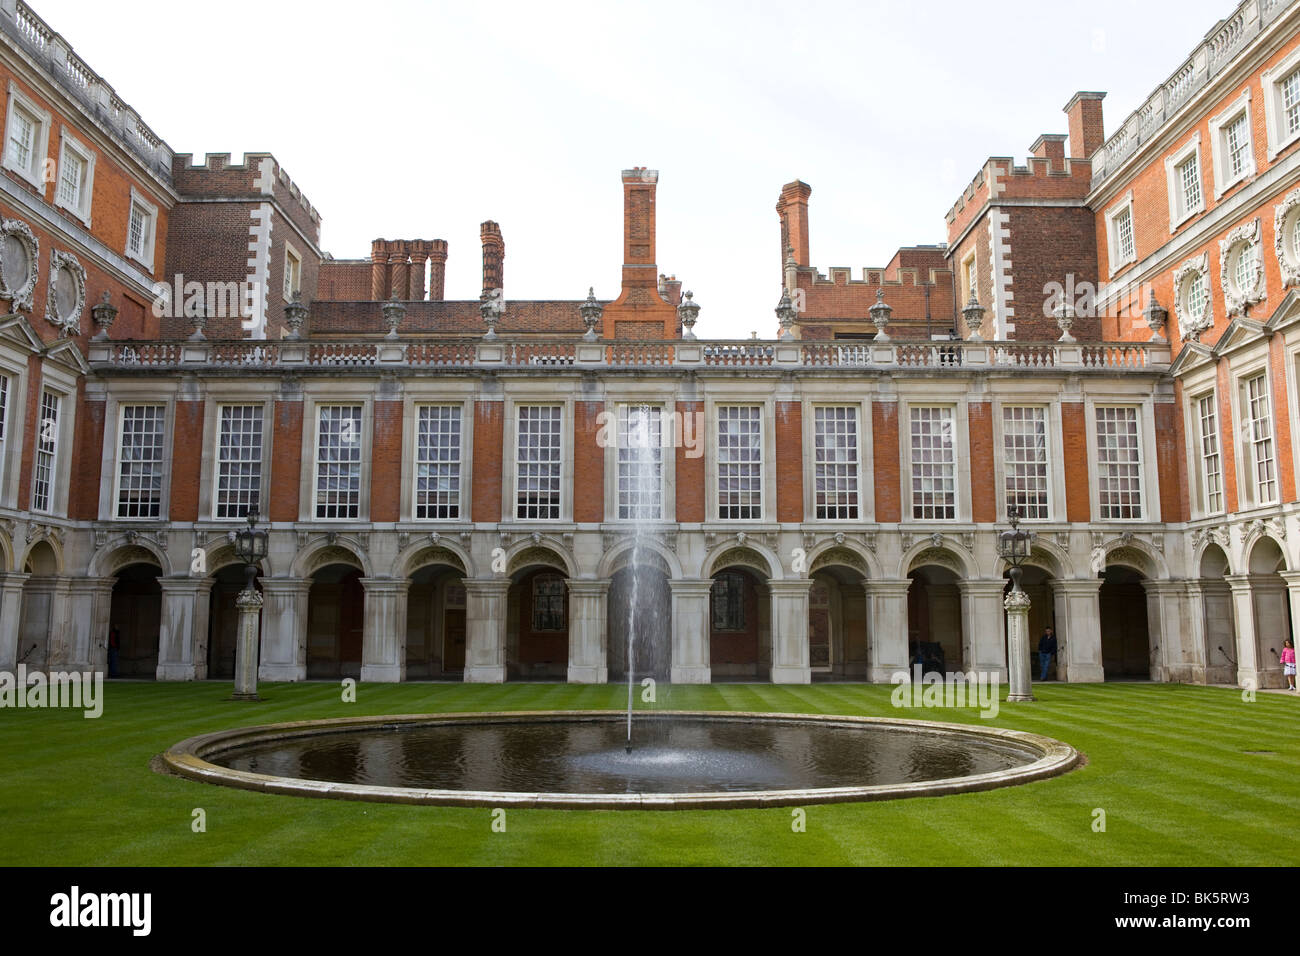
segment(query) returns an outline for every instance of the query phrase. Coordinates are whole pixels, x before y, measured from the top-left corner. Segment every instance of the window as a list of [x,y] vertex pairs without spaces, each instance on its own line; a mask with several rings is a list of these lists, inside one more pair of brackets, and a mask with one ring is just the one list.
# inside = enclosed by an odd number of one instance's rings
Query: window
[[1132,201],[1131,190],[1122,200],[1106,213],[1108,240],[1108,251],[1110,270],[1112,274],[1136,259],[1136,246],[1133,224]]
[[358,405],[327,405],[318,408],[317,468],[315,517],[319,519],[354,519],[360,516],[361,453],[361,421],[362,407]]
[[301,289],[301,257],[290,247],[286,245],[284,271],[283,296],[286,302],[291,301],[295,293]]
[[1170,233],[1174,232],[1180,224],[1204,209],[1204,198],[1202,184],[1199,148],[1201,134],[1197,132],[1188,142],[1165,161],[1170,217]]
[[36,511],[47,512],[52,511],[53,488],[57,458],[60,396],[45,389],[42,393],[36,448],[36,456],[33,480],[32,508]]
[[852,406],[818,407],[814,410],[815,515],[819,519],[844,519],[855,520],[859,518],[858,438],[857,410]]
[[973,251],[963,262],[963,285],[966,291],[966,301],[973,299],[977,299],[977,286],[976,257]]
[[415,499],[415,518],[420,519],[458,519],[460,514],[461,407],[453,405],[425,405],[419,407],[417,425]]
[[621,405],[618,410],[617,467],[617,514],[619,520],[660,520],[663,515],[662,474],[663,462],[661,409],[656,406],[641,405],[637,406]]
[[1300,138],[1300,48],[1261,75],[1264,98],[1269,161],[1275,160],[1277,155]]
[[518,410],[517,429],[517,474],[516,517],[520,519],[559,519],[561,506],[561,436],[562,406],[520,406]]
[[1096,412],[1100,517],[1104,519],[1140,519],[1142,515],[1140,438],[1138,423],[1138,409],[1134,407],[1097,407]]
[[954,438],[954,410],[950,407],[912,407],[910,419],[911,446],[912,514],[915,519],[951,519],[956,517],[956,472]]
[[762,519],[762,408],[757,406],[718,406],[718,497],[719,519]]
[[1003,429],[1005,496],[1008,513],[1013,507],[1020,517],[1026,519],[1049,519],[1049,488],[1046,409],[1042,407],[1003,407]]
[[1286,139],[1300,133],[1300,67],[1286,76],[1279,85],[1279,91],[1281,96],[1282,116],[1282,134]]
[[90,226],[95,154],[65,131],[61,135],[58,177],[55,195],[56,206],[68,210],[88,227]]
[[744,631],[746,626],[744,605],[745,577],[742,572],[724,571],[714,578],[711,588],[711,628],[716,631]]
[[558,574],[543,573],[534,577],[532,589],[532,631],[564,631],[566,627],[566,589],[564,579]]
[[1185,292],[1185,301],[1187,312],[1191,315],[1198,315],[1203,313],[1207,304],[1207,279],[1204,273],[1197,273],[1190,277]]
[[5,449],[6,445],[7,425],[8,420],[7,416],[9,389],[9,377],[0,374],[0,486],[2,488],[6,462]]
[[1255,170],[1250,122],[1250,91],[1248,87],[1226,110],[1208,121],[1214,157],[1215,198],[1219,198],[1230,188],[1245,178],[1253,174]]
[[156,207],[148,203],[132,187],[130,211],[129,215],[126,252],[128,256],[136,260],[152,272],[153,264],[156,216],[157,212]]
[[1212,327],[1214,320],[1209,285],[1209,254],[1207,250],[1200,255],[1187,260],[1174,272],[1173,281],[1175,292],[1175,311],[1179,330],[1184,338],[1195,340],[1206,330]]
[[8,99],[9,105],[3,159],[3,165],[17,173],[34,186],[43,191],[44,187],[45,160],[48,152],[48,137],[50,126],[50,115],[10,82]]
[[1215,397],[1212,393],[1198,399],[1197,404],[1200,432],[1199,437],[1203,487],[1203,505],[1207,515],[1223,511],[1223,504],[1219,442]]
[[215,504],[215,517],[219,519],[241,519],[259,503],[263,444],[263,405],[225,405],[220,407]]
[[1255,505],[1270,504],[1277,500],[1277,483],[1271,422],[1271,405],[1266,376],[1261,374],[1250,379],[1245,383],[1248,418],[1245,424],[1246,438],[1252,450],[1253,478],[1256,495]]
[[121,518],[158,518],[161,514],[163,474],[163,438],[165,407],[158,405],[124,405],[121,410],[120,447],[116,517]]

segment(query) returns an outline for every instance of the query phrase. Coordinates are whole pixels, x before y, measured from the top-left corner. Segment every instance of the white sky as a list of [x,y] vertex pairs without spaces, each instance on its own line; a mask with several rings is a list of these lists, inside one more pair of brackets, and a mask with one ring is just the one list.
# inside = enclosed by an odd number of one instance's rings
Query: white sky
[[945,241],[944,214],[989,154],[1024,158],[1037,134],[1067,132],[1062,107],[1076,90],[1104,90],[1108,134],[1183,61],[1207,30],[1236,7],[1230,0],[1096,0],[1084,5],[1015,0],[989,4],[876,2],[442,3],[377,0],[361,3],[224,0],[218,4],[184,4],[173,0],[32,0],[33,7],[179,153],[271,151],[323,215],[322,248],[340,258],[367,257],[373,237],[448,240],[447,298],[477,298],[480,290],[479,222],[497,219],[506,241],[505,298],[583,298],[590,284],[603,299],[617,296],[622,254],[621,168],[658,168],[658,269],[681,277],[703,308],[696,332],[704,337],[772,336],[779,288],[779,227],[774,208],[782,184],[799,177],[810,184],[811,257],[817,268],[883,266],[898,246]]

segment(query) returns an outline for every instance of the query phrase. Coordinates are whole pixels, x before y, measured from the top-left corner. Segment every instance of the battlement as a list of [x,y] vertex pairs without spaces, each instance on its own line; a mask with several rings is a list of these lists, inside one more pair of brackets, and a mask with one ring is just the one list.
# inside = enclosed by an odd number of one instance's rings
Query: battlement
[[299,207],[309,221],[319,229],[321,215],[270,152],[244,152],[242,163],[231,163],[231,153],[206,153],[202,162],[195,162],[192,153],[178,153],[173,156],[172,174],[175,186],[182,195],[206,197],[213,196],[247,198],[251,195],[274,195],[276,184],[280,187],[282,201],[288,200]]

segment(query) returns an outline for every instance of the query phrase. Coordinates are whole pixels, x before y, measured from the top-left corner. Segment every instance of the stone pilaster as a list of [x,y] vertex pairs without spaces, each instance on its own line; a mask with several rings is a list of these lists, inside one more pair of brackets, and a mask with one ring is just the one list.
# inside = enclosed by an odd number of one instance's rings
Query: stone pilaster
[[465,579],[467,635],[466,658],[464,673],[465,682],[502,683],[506,678],[506,652],[507,600],[510,581],[504,578],[488,579]]
[[958,586],[961,597],[963,637],[968,653],[964,655],[965,670],[997,675],[999,682],[1009,680],[1009,669],[1003,624],[1005,579],[987,580],[962,580]]
[[870,622],[868,668],[868,681],[887,684],[896,672],[910,673],[908,649],[908,592],[911,581],[905,579],[869,579],[866,583]]
[[1256,620],[1251,575],[1236,574],[1224,576],[1232,591],[1236,639],[1237,684],[1244,688],[1257,689],[1261,687],[1262,670],[1256,634]]
[[116,579],[112,577],[96,578],[73,578],[70,584],[69,649],[70,657],[69,666],[76,670],[107,670],[107,646],[113,587]]
[[262,577],[261,581],[263,600],[263,625],[261,637],[262,650],[259,668],[259,679],[265,681],[301,681],[306,679],[306,662],[308,599],[311,585],[310,579]]
[[156,675],[158,680],[195,680],[206,676],[206,660],[200,660],[199,645],[206,647],[209,599],[212,580],[184,577],[159,577],[161,593],[158,660]]
[[808,631],[810,579],[768,581],[771,598],[771,635],[772,645],[771,682],[776,683],[811,684],[811,673]]
[[14,673],[17,662],[23,603],[23,586],[30,575],[13,572],[0,574],[0,671]]
[[1066,682],[1100,682],[1104,680],[1104,669],[1102,659],[1099,594],[1102,581],[1099,577],[1078,579],[1052,580],[1051,585],[1055,603],[1055,617],[1058,640],[1058,673]]
[[607,605],[610,583],[609,579],[569,579],[566,581],[569,597],[569,658],[567,679],[571,683],[606,683],[608,679],[608,664]]
[[673,683],[711,683],[711,671],[709,635],[710,625],[710,598],[711,580],[670,580],[672,614],[672,660],[670,677]]
[[407,594],[410,584],[409,579],[385,578],[362,578],[360,582],[365,590],[361,681],[399,682],[405,679],[406,661],[406,632]]

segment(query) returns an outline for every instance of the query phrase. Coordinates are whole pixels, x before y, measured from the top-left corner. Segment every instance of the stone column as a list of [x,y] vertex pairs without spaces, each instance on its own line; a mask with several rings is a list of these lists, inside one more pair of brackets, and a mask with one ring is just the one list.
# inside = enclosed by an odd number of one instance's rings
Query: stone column
[[0,671],[14,673],[17,661],[23,602],[23,586],[30,575],[14,572],[0,574]]
[[311,584],[310,579],[262,577],[261,581],[263,601],[263,624],[261,638],[261,659],[258,672],[259,679],[265,681],[301,681],[306,679],[306,661],[308,600]]
[[966,670],[996,675],[998,682],[1008,682],[1007,644],[1004,640],[1003,618],[1005,579],[983,580],[961,580],[958,585],[962,603],[962,620],[964,643],[969,652],[964,661]]
[[569,597],[569,655],[567,680],[571,683],[604,683],[608,682],[607,645],[607,603],[610,580],[566,579]]
[[1052,580],[1051,585],[1055,603],[1056,632],[1058,639],[1058,674],[1062,680],[1069,682],[1100,682],[1104,680],[1104,669],[1102,661],[1099,602],[1100,578]]
[[360,677],[361,681],[400,682],[405,679],[406,665],[406,630],[407,596],[411,580],[405,578],[361,578],[360,582],[365,590],[362,662]]
[[772,645],[772,658],[770,677],[772,683],[810,684],[811,680],[810,656],[808,634],[810,579],[768,581],[771,606],[770,626]]
[[107,642],[110,619],[112,592],[116,579],[112,577],[96,578],[73,578],[70,589],[70,615],[69,619],[71,667],[77,670],[107,670]]
[[1279,688],[1285,686],[1280,659],[1284,639],[1292,636],[1287,619],[1289,598],[1287,584],[1278,573],[1249,575],[1256,617],[1255,639],[1260,688]]
[[672,683],[691,683],[706,684],[711,682],[711,669],[709,636],[710,628],[710,598],[711,580],[670,580],[672,615],[672,657],[670,677]]
[[69,621],[71,609],[71,578],[61,575],[49,579],[50,608],[48,650],[46,670],[67,669],[72,663],[72,645],[69,632]]
[[1148,600],[1148,639],[1152,643],[1150,677],[1154,681],[1190,682],[1196,670],[1196,638],[1200,629],[1189,612],[1190,605],[1186,583],[1182,581],[1156,580],[1147,579],[1142,582]]
[[1191,583],[1193,602],[1199,601],[1199,610],[1193,610],[1194,620],[1199,621],[1201,639],[1197,646],[1204,665],[1203,681],[1208,684],[1232,684],[1235,680],[1235,665],[1227,658],[1234,653],[1236,628],[1234,622],[1232,589],[1221,575],[1217,578],[1203,578]]
[[257,681],[260,614],[263,606],[263,597],[254,589],[247,588],[238,593],[236,600],[238,615],[233,700],[259,700],[257,692]]
[[510,582],[507,578],[491,579],[465,579],[467,635],[466,658],[464,673],[465,682],[503,683],[506,679],[506,651],[507,599]]
[[[1286,584],[1291,615],[1291,630],[1281,637],[1291,639],[1294,647],[1300,643],[1297,639],[1297,629],[1300,625],[1300,571],[1282,571],[1278,572]],[[1283,675],[1280,686],[1287,685]]]
[[199,646],[206,646],[209,600],[211,580],[183,576],[159,578],[161,594],[158,661],[156,673],[157,680],[192,680],[206,676],[206,660],[201,661],[203,674],[198,673],[200,663]]
[[1262,676],[1256,636],[1256,618],[1251,583],[1251,574],[1224,575],[1232,591],[1235,627],[1237,639],[1236,646],[1237,668],[1236,677],[1238,685],[1244,688],[1257,689],[1263,686],[1260,681]]
[[908,590],[911,583],[910,578],[898,579],[869,579],[865,583],[867,593],[869,626],[868,680],[875,683],[888,683],[893,675],[900,672],[910,674],[908,650]]
[[1008,677],[1009,689],[1007,702],[1033,701],[1030,673],[1028,625],[1029,597],[1023,590],[1013,587],[1003,601],[1006,614],[1008,653]]

